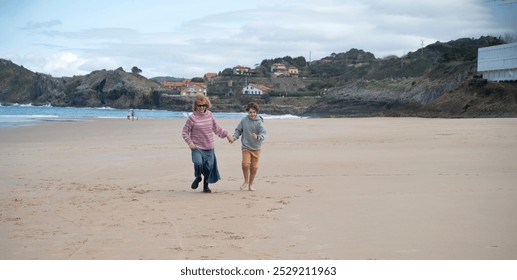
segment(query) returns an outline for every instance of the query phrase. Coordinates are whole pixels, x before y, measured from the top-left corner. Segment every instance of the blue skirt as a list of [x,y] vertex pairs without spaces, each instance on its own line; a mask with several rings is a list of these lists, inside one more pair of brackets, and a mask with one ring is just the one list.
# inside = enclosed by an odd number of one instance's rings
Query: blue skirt
[[217,162],[214,150],[207,150],[194,149],[192,152],[192,161],[194,164],[194,174],[197,179],[203,175],[206,182],[211,184],[215,183],[221,179],[217,166]]

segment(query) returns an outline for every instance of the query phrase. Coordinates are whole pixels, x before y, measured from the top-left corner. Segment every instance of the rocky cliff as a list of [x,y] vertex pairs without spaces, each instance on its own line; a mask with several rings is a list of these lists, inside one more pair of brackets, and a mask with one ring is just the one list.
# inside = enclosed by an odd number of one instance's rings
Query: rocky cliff
[[169,107],[173,109],[182,108],[191,103],[181,99],[170,97],[167,90],[163,88],[156,82],[137,74],[125,72],[122,68],[114,70],[99,70],[83,76],[56,78],[46,75],[30,71],[7,60],[0,59],[0,100],[3,104],[12,103],[43,105],[81,107],[141,108],[156,108]]
[[509,82],[490,83],[475,74],[475,64],[469,63],[462,65],[461,71],[455,71],[453,75],[442,75],[438,77],[432,72],[422,77],[393,80],[373,81],[355,81],[345,86],[331,89],[327,93],[306,109],[303,115],[323,117],[355,117],[382,116],[441,117],[451,118],[470,117],[517,117],[517,82]]

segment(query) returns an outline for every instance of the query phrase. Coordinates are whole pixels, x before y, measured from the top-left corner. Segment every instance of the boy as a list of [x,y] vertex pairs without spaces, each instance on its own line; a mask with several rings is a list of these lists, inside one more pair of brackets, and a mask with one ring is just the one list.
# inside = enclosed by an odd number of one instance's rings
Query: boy
[[253,185],[256,174],[257,173],[262,141],[265,139],[266,133],[262,116],[257,115],[259,108],[258,103],[252,102],[246,105],[245,109],[249,115],[242,119],[235,130],[232,141],[238,140],[241,135],[242,151],[242,169],[244,177],[244,182],[239,189],[243,190],[247,189],[250,191],[254,191]]

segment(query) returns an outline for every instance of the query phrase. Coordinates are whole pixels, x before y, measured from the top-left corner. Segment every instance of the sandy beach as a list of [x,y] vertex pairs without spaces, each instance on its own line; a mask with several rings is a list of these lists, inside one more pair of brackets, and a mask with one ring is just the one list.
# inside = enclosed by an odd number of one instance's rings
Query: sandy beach
[[[225,139],[216,139],[216,152],[222,181],[210,186],[215,193],[207,194],[189,188],[194,175],[189,150],[181,137],[182,119],[129,121],[125,120],[103,119],[74,122],[49,122],[27,127],[0,129],[0,260],[47,259],[121,259],[223,260],[334,259],[340,260],[393,259],[400,260],[517,259],[517,119],[352,118],[348,119],[319,119],[265,120],[268,136],[264,144],[254,192],[239,190],[242,181],[240,143],[229,144]],[[232,132],[239,120],[218,120],[224,128]]]

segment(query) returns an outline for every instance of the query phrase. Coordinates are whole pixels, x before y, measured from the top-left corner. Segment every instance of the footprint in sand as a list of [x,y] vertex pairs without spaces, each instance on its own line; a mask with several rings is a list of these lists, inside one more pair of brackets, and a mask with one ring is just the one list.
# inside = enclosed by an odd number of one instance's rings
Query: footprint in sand
[[286,200],[282,199],[279,201],[276,202],[284,205],[286,205],[290,203]]
[[226,239],[231,240],[237,240],[244,239],[245,237],[237,235],[231,235]]

